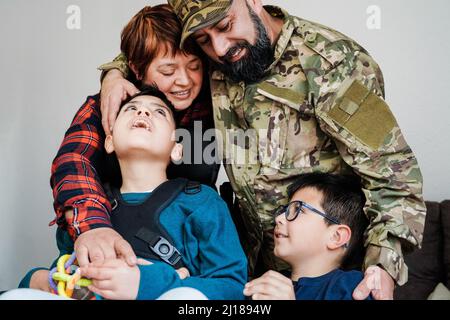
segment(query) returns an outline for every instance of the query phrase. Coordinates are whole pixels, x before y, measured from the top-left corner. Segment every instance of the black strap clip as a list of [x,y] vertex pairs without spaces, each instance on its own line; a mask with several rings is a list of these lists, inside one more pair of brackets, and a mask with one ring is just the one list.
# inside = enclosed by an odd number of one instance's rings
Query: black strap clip
[[181,260],[182,256],[180,253],[168,240],[161,236],[156,234],[145,228],[141,228],[136,235],[136,237],[142,240],[147,243],[150,249],[162,260],[172,266],[176,266],[179,261]]
[[156,254],[164,261],[169,264],[173,266],[174,266],[178,263],[181,258],[181,255],[177,249],[172,245],[164,238],[160,236],[159,239],[155,245],[151,246],[152,245],[149,246],[153,251]]

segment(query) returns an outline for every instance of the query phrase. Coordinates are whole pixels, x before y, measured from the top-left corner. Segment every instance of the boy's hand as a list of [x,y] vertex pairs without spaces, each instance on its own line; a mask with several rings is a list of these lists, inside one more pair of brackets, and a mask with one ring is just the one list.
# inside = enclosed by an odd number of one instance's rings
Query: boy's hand
[[176,271],[178,274],[181,280],[183,280],[191,276],[190,275],[190,274],[188,269],[183,267],[181,268],[176,270]]
[[[87,267],[81,268],[81,275],[92,280],[92,285],[89,286],[88,289],[106,299],[119,300],[133,300],[137,298],[140,281],[140,271],[137,266],[131,267],[121,259],[113,259],[101,263],[97,262],[91,263]],[[138,259],[137,263],[141,265],[150,265],[151,263],[142,259]]]
[[101,103],[102,125],[107,136],[111,134],[111,129],[114,125],[121,103],[129,96],[132,96],[138,93],[139,91],[132,83],[123,78],[122,74],[119,70],[113,69],[106,74],[103,80],[101,90]]
[[369,266],[366,271],[364,278],[354,291],[353,294],[353,299],[358,300],[365,300],[371,293],[374,300],[393,300],[393,294],[395,285],[393,280],[389,274],[384,270],[377,266]]
[[47,270],[39,270],[35,272],[34,272],[30,280],[30,288],[47,292],[51,292],[50,287],[48,281],[49,271]]
[[128,264],[131,267],[136,265],[136,257],[132,248],[128,242],[123,239],[121,235],[111,228],[98,228],[86,232],[80,235],[76,241],[74,247],[79,266],[82,267],[86,267],[90,261],[102,263],[106,260],[115,259],[122,257]]
[[251,296],[253,300],[296,300],[292,281],[288,278],[277,272],[273,271],[268,271],[262,276],[247,283],[243,292],[245,296]]

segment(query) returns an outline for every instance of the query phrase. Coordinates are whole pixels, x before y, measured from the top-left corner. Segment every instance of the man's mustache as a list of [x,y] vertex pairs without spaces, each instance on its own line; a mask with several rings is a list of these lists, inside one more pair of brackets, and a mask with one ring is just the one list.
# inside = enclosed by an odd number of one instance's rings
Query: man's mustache
[[248,47],[248,45],[243,43],[242,43],[240,44],[239,44],[230,48],[224,56],[219,57],[219,61],[220,61],[225,64],[227,63],[231,63],[232,58],[235,53],[242,49],[244,49]]

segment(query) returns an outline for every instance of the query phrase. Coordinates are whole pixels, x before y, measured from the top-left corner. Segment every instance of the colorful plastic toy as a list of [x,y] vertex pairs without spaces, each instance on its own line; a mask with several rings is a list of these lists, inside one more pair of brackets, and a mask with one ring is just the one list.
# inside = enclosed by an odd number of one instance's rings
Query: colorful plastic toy
[[[76,264],[76,257],[74,252],[72,255],[67,255],[61,256],[58,260],[56,268],[52,269],[49,273],[49,283],[54,293],[67,298],[72,298],[74,293],[74,289],[82,288],[86,294],[82,297],[76,297],[79,298],[86,298],[89,292],[87,288],[92,282],[90,279],[81,278],[80,271],[79,267]],[[93,297],[92,293],[90,296]]]

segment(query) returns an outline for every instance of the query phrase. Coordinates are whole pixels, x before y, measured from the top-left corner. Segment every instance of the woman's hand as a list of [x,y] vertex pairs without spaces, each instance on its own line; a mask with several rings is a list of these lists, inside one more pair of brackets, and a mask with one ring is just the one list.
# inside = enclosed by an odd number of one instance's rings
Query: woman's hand
[[106,74],[103,80],[101,90],[101,103],[102,125],[107,136],[111,133],[121,104],[128,96],[132,96],[138,93],[139,91],[132,83],[125,79],[120,71],[116,69],[112,69]]
[[78,263],[81,267],[85,267],[91,262],[97,262],[102,263],[106,260],[111,259],[123,258],[128,264],[131,267],[135,266],[137,259],[131,246],[121,235],[111,228],[99,228],[87,231],[80,235],[75,242],[75,250]]

